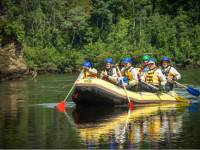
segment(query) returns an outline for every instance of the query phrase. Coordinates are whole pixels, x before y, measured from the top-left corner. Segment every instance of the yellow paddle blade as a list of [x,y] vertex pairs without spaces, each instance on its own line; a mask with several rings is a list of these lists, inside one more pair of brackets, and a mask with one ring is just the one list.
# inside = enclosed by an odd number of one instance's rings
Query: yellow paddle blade
[[175,96],[177,102],[189,104],[189,100],[180,96]]

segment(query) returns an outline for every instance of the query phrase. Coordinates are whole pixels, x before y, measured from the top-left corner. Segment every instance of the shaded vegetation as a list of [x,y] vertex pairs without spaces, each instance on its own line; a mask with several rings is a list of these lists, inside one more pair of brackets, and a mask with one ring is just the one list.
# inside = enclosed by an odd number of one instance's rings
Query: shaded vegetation
[[199,59],[200,55],[200,1],[192,0],[179,0],[175,1],[167,0],[33,0],[2,0],[0,3],[0,38],[1,46],[12,40],[26,46],[25,57],[30,68],[35,68],[47,70],[61,70],[72,71],[79,68],[78,67],[85,57],[93,61],[95,66],[99,66],[103,58],[111,56],[116,60],[120,59],[123,56],[132,55],[130,56],[141,54],[145,52],[156,53],[155,57],[159,58],[163,55],[167,55],[171,57],[175,63],[189,64],[196,66],[200,65]]

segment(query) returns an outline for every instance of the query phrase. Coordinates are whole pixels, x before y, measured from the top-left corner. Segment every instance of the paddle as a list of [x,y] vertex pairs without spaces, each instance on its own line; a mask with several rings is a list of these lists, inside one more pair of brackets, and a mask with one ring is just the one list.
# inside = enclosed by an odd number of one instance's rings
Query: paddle
[[[122,80],[122,85],[124,89],[125,93],[129,103],[129,109],[132,109],[133,107],[133,103],[130,99],[130,98],[127,93],[127,92],[123,79]],[[121,71],[120,70],[118,66],[117,65],[117,69],[119,73],[120,77],[122,77]]]
[[[165,92],[165,94],[169,95],[176,98],[177,101],[185,103],[188,103],[188,100],[181,97],[177,95],[175,96],[176,95],[172,95],[170,94]],[[140,81],[143,83],[156,90],[159,91],[159,87],[158,89],[157,87],[147,83],[143,81]]]
[[140,81],[143,83],[154,89],[158,91],[160,89],[158,88],[157,87],[147,83],[148,82]]
[[74,81],[73,85],[65,98],[65,99],[56,105],[57,110],[62,111],[60,112],[65,112],[66,110],[66,103],[67,99],[73,90],[75,86],[75,84],[82,74],[83,72],[83,70],[82,70],[75,82]]
[[185,88],[187,92],[194,96],[198,97],[200,95],[200,91],[198,89],[194,89],[192,86],[188,86],[188,87],[176,81],[173,82],[175,83],[179,86]]

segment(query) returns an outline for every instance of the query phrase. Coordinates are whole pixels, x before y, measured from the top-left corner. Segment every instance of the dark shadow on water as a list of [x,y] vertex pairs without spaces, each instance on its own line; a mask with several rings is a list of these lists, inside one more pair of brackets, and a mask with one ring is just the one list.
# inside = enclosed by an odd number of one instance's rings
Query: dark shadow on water
[[121,114],[128,111],[127,108],[123,107],[119,108],[109,107],[79,107],[75,109],[74,110],[72,114],[73,114],[73,116],[75,123],[87,123],[100,122],[106,119],[109,119],[109,117],[113,117]]

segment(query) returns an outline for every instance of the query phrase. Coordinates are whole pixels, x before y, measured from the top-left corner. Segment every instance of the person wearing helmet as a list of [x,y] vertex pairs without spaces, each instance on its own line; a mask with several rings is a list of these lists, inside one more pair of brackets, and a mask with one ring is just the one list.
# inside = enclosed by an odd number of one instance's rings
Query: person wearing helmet
[[92,65],[90,61],[84,61],[84,63],[82,65],[83,73],[80,78],[83,79],[92,77],[90,78],[97,78],[97,70],[94,68],[92,68]]
[[148,62],[150,58],[150,56],[149,55],[145,55],[144,57],[143,55],[142,62],[143,60],[142,65],[140,71],[140,72],[144,73],[148,71],[149,70],[148,66]]
[[139,82],[138,74],[136,69],[132,66],[132,58],[128,57],[126,57],[122,59],[122,62],[124,66],[121,70],[123,76],[127,78],[128,80],[128,82],[127,89],[134,90],[136,90],[137,86]]
[[145,76],[143,75],[149,70],[148,66],[148,62],[150,58],[150,56],[149,55],[145,55],[142,57],[142,61],[141,66],[142,67],[138,68],[138,71],[139,77]]
[[180,78],[181,80],[181,76],[180,74],[175,68],[170,65],[170,58],[169,58],[165,56],[165,58],[164,56],[161,60],[161,70],[162,72],[165,76],[167,80],[167,83],[165,87],[166,91],[170,91],[173,90],[174,82],[175,81],[179,80]]
[[[157,87],[163,89],[165,88],[165,83],[166,85],[167,81],[161,70],[156,66],[156,61],[152,58],[150,59],[149,59],[148,63],[148,67],[149,69],[141,79],[141,81],[142,81]],[[147,91],[150,92],[157,92],[156,90],[151,88],[150,86],[146,85],[143,83],[141,83],[142,87],[141,85],[141,90]]]
[[116,68],[113,67],[113,60],[112,58],[108,58],[104,60],[105,64],[105,69],[101,72],[100,77],[102,79],[112,83],[116,83],[118,77],[117,74]]

